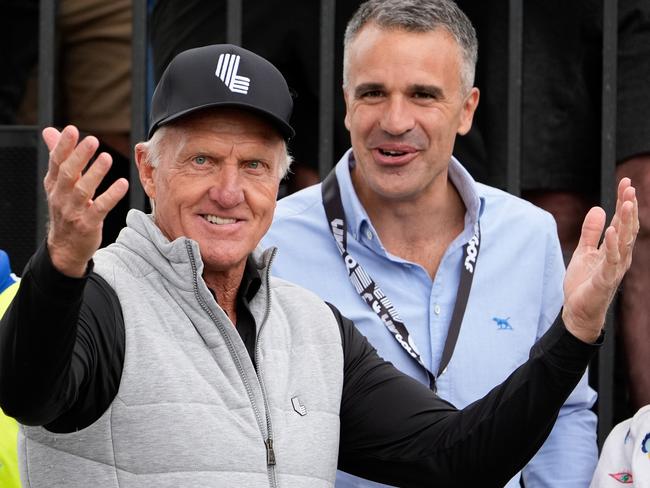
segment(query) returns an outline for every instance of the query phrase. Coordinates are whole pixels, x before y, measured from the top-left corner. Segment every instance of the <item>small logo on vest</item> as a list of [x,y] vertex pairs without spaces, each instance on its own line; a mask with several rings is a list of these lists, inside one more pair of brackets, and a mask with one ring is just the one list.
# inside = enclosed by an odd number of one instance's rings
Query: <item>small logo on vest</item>
[[504,318],[494,317],[491,319],[496,322],[498,330],[513,330],[511,325],[510,325],[508,321],[509,321],[510,317],[503,319]]
[[247,95],[250,83],[250,78],[242,76],[237,74],[241,56],[228,54],[226,53],[219,56],[217,67],[215,73],[215,75],[223,81],[230,91]]
[[304,416],[308,413],[306,408],[301,402],[298,396],[296,396],[291,398],[291,401],[293,408],[299,415]]

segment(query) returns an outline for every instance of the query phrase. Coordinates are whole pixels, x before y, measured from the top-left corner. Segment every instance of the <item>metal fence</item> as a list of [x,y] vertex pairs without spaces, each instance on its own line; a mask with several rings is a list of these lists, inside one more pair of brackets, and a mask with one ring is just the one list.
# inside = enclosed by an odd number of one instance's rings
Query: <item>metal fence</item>
[[[613,214],[615,203],[615,170],[617,39],[617,0],[603,0],[602,105],[600,180],[601,205],[609,216]],[[338,82],[335,78],[335,20],[336,0],[320,0],[320,30],[319,55],[320,59],[319,86],[319,126],[318,167],[321,178],[327,175],[338,155],[334,154],[334,104]],[[522,110],[523,0],[509,0],[508,81],[507,113],[508,117],[507,164],[507,190],[514,195],[520,195],[520,178]],[[610,333],[597,358],[597,384],[593,385],[598,391],[599,396],[596,408],[599,420],[598,437],[600,446],[613,427],[614,411],[614,366],[615,334]],[[146,35],[147,0],[134,0],[134,107],[141,109],[144,105],[145,93],[143,83],[145,77],[144,46]],[[227,0],[227,41],[233,44],[241,44],[242,34],[242,0]],[[134,111],[133,128],[133,140],[144,140],[146,122],[143,112]],[[141,194],[131,196],[132,206],[143,205]],[[607,329],[613,330],[613,305],[607,317]]]
[[[615,154],[617,46],[617,0],[603,0],[602,109],[600,179],[601,204],[610,216],[614,209]],[[334,106],[337,81],[335,77],[335,0],[322,0],[313,8],[320,8],[319,138],[318,159],[321,178],[328,173],[334,160]],[[507,114],[508,118],[507,163],[507,190],[518,196],[520,190],[522,70],[523,0],[509,0],[509,46]],[[147,0],[133,0],[132,136],[132,142],[146,139],[147,73],[147,23],[148,9]],[[56,3],[51,0],[40,0],[39,85],[38,127],[50,126],[54,120],[54,102],[56,71],[55,57],[56,35],[55,25]],[[599,438],[600,444],[612,428],[613,420],[614,353],[615,345],[614,334],[610,334],[598,357],[598,374],[596,387],[599,393],[597,408],[599,420]],[[38,156],[36,168],[36,189],[28,189],[36,194],[36,222],[34,236],[34,247],[43,240],[47,222],[47,209],[41,182],[47,170],[47,150],[37,137],[30,136],[28,144],[36,144]],[[240,44],[242,36],[242,0],[227,0],[227,38],[229,43]],[[132,184],[129,195],[131,208],[145,208],[145,195],[140,185]],[[138,181],[137,169],[132,164],[131,181]],[[612,329],[613,315],[611,311],[607,318],[608,328]],[[9,143],[3,142],[12,137],[0,138],[0,145]],[[9,128],[0,127],[0,133],[5,133]],[[36,135],[39,128],[32,128]]]

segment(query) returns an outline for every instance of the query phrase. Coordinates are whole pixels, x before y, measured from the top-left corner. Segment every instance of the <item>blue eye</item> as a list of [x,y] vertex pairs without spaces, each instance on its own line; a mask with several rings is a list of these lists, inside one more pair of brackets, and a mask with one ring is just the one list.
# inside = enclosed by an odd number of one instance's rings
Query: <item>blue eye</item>
[[258,160],[252,160],[247,162],[247,164],[249,168],[253,169],[257,169],[261,166],[261,162]]
[[198,165],[204,165],[206,162],[207,164],[207,158],[204,156],[197,156],[194,158],[194,162]]

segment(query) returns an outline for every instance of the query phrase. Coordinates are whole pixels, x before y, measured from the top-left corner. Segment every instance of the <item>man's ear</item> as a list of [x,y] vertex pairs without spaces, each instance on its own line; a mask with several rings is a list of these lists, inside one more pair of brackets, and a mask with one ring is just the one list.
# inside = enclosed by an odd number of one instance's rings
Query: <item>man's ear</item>
[[150,155],[144,143],[138,143],[135,147],[135,162],[138,169],[140,180],[145,192],[150,199],[155,199],[155,184],[153,176],[155,169],[155,167],[150,164]]
[[465,99],[462,109],[459,126],[457,132],[460,135],[465,135],[471,128],[474,114],[478,105],[480,93],[478,88],[473,87]]
[[342,90],[346,109],[344,121],[345,127],[346,127],[348,131],[350,131],[349,114],[349,100],[348,93],[344,86],[342,86]]

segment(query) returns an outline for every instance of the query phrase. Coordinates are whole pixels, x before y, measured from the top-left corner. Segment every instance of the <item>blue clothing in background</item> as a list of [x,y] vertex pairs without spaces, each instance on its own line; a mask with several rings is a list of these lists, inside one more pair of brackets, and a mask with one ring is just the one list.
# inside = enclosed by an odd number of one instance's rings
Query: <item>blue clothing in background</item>
[[17,281],[15,276],[11,270],[9,258],[7,254],[4,250],[0,249],[0,294],[6,289]]
[[[466,206],[464,231],[448,246],[433,281],[423,267],[387,253],[352,186],[350,172],[354,164],[350,150],[335,167],[348,227],[348,250],[389,297],[415,341],[423,360],[432,372],[437,372],[458,290],[464,246],[473,235],[474,224],[480,218],[481,246],[469,300],[457,344],[447,370],[437,380],[438,394],[460,409],[483,396],[526,360],[531,347],[553,322],[563,303],[562,285],[564,266],[553,217],[525,201],[491,187],[476,183],[458,161],[451,159],[448,174]],[[274,274],[312,290],[339,308],[365,334],[381,355],[401,370],[427,385],[427,374],[404,350],[354,289],[328,226],[322,202],[320,184],[279,200],[272,228],[262,242],[280,248],[273,266]],[[565,404],[548,440],[522,473],[528,488],[547,486],[573,488],[588,487],[597,461],[596,416],[589,410],[597,395],[587,386],[586,374]],[[340,472],[336,486],[381,486]],[[519,481],[513,480],[507,487],[519,487]]]

